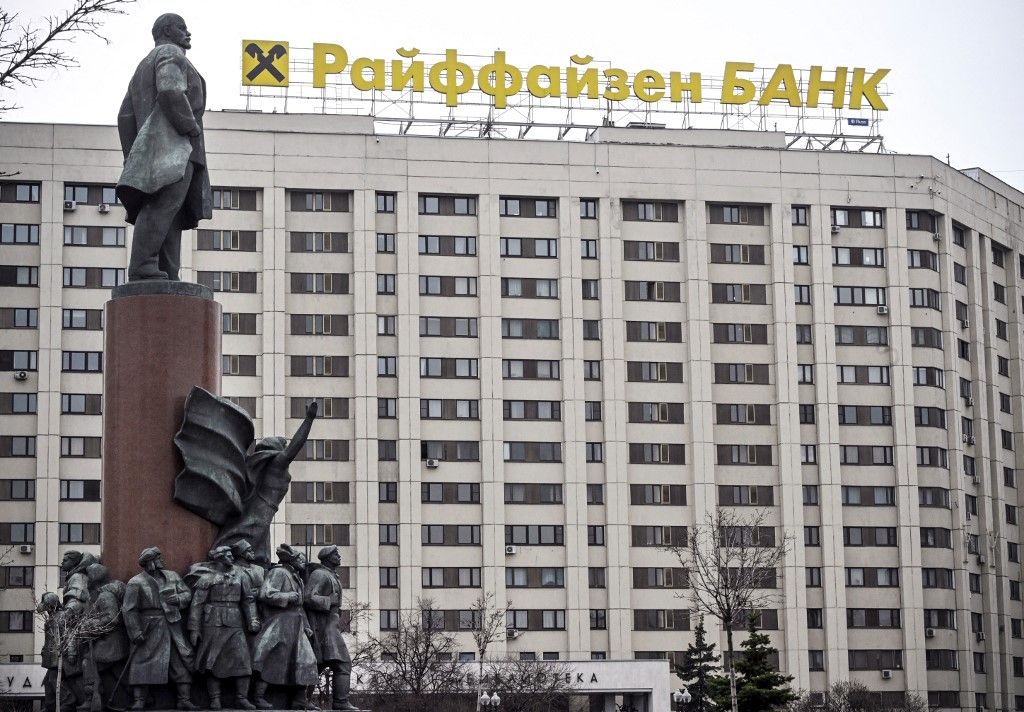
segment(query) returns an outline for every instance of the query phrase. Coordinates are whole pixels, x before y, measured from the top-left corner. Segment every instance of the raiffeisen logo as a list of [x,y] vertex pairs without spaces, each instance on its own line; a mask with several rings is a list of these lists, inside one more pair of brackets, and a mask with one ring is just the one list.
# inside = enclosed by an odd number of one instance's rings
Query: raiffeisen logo
[[244,86],[260,86],[287,87],[289,83],[289,66],[288,62],[289,48],[289,42],[259,40],[242,40],[242,81]]

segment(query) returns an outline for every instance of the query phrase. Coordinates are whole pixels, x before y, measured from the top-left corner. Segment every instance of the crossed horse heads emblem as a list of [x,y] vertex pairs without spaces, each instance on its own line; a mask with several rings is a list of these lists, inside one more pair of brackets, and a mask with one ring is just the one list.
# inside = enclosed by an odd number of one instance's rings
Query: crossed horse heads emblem
[[250,43],[245,47],[245,52],[251,57],[257,60],[258,64],[246,74],[248,80],[252,81],[265,71],[269,73],[279,82],[284,81],[285,77],[274,65],[274,62],[286,55],[287,51],[283,45],[279,44],[273,45],[265,55],[262,49],[255,43]]

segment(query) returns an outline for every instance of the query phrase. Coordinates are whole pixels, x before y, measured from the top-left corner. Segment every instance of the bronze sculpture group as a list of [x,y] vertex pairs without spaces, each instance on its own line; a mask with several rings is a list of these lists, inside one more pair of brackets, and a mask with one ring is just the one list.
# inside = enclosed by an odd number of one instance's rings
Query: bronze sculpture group
[[[64,568],[69,575],[62,597],[46,592],[38,607],[46,619],[43,664],[46,669],[44,711],[93,712],[112,706],[119,688],[126,687],[131,692],[131,711],[148,708],[152,687],[173,684],[178,710],[197,710],[192,691],[193,679],[205,679],[206,709],[275,709],[266,694],[272,685],[288,692],[290,709],[317,709],[308,699],[323,670],[332,672],[331,710],[357,710],[349,701],[351,665],[341,629],[341,589],[336,571],[341,560],[336,546],[327,546],[319,551],[320,564],[306,570],[301,553],[285,543],[277,547],[278,564],[266,571],[253,564],[235,564],[235,555],[242,561],[252,546],[243,539],[232,547],[220,546],[210,551],[210,560],[192,565],[184,577],[164,568],[159,548],[149,547],[138,556],[142,571],[126,584],[110,580],[105,567],[90,555],[72,551],[65,556]],[[89,617],[89,629],[61,651],[58,622],[61,616]],[[63,656],[63,682],[59,691],[56,687],[57,656]],[[83,562],[88,573],[77,579]]]
[[[320,563],[308,567],[302,553],[286,543],[276,547],[277,565],[268,566],[271,522],[290,485],[289,465],[304,448],[318,409],[315,400],[292,438],[271,437],[255,440],[252,419],[232,402],[196,387],[187,399],[181,428],[174,440],[186,465],[175,480],[174,501],[221,526],[206,561],[195,563],[182,575],[166,569],[159,548],[146,547],[137,558],[142,571],[126,583],[111,581],[106,568],[93,555],[69,550],[61,563],[66,579],[62,597],[46,594],[39,605],[45,624],[46,710],[93,712],[112,706],[119,689],[130,691],[132,711],[151,707],[152,689],[173,685],[177,709],[195,711],[193,681],[204,681],[206,709],[275,709],[267,694],[275,688],[287,692],[290,709],[314,709],[308,695],[324,671],[331,673],[331,710],[355,710],[349,699],[351,663],[342,632],[342,589],[336,571],[342,561],[335,545],[319,550]],[[56,639],[74,620],[88,620],[70,647]],[[55,688],[58,657],[63,658],[61,690]]]

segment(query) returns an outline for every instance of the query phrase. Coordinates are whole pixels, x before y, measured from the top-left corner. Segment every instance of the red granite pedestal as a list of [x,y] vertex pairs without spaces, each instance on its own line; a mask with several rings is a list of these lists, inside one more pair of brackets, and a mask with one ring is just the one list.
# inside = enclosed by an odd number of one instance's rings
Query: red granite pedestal
[[139,572],[138,555],[144,547],[159,546],[167,568],[181,572],[194,562],[204,560],[216,534],[216,526],[172,502],[173,480],[183,466],[173,440],[181,424],[185,399],[192,387],[198,385],[214,393],[220,393],[222,312],[209,287],[183,282],[151,281],[129,283],[114,289],[105,311],[102,495],[102,559],[114,578],[126,581]]

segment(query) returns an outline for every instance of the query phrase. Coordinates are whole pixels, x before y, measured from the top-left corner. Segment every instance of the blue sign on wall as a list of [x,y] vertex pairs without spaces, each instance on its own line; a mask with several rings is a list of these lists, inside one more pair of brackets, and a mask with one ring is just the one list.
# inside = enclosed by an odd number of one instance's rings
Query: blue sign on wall
[[869,126],[869,120],[862,118],[848,118],[848,125],[853,126]]

